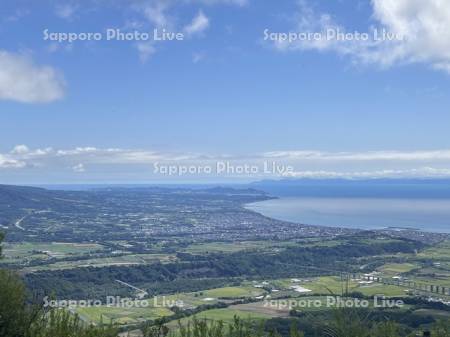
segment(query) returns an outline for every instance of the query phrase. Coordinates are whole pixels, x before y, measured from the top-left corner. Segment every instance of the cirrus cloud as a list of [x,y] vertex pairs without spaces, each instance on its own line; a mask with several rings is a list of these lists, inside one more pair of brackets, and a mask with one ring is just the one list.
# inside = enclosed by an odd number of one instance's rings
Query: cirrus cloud
[[197,16],[193,18],[192,22],[184,28],[184,30],[188,35],[199,34],[206,30],[209,26],[209,20],[201,10],[200,10],[197,15]]

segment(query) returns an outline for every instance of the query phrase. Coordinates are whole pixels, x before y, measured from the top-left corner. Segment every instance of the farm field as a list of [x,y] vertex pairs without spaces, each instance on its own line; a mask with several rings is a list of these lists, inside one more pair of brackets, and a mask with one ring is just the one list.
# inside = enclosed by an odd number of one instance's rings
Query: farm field
[[[340,296],[329,296],[304,296],[292,298],[273,300],[271,299],[263,301],[243,304],[234,305],[229,307],[230,308],[238,309],[242,311],[246,311],[271,315],[273,317],[288,317],[291,309],[294,309],[300,312],[310,312],[332,310],[339,307],[337,299],[348,300],[348,298],[340,298]],[[407,310],[412,307],[408,305],[404,305],[400,308],[394,308],[397,309]],[[369,307],[374,307],[374,301],[369,299]],[[382,302],[377,302],[378,306]],[[351,299],[356,303],[355,299]]]
[[[272,284],[279,290],[284,290],[289,289],[293,286],[298,285],[311,291],[311,294],[330,294],[341,295],[345,289],[345,284],[341,281],[340,277],[334,276],[327,276],[325,277],[311,278],[307,280],[300,280],[300,282],[292,282],[292,279],[286,279],[276,280],[269,282]],[[392,296],[405,296],[405,289],[401,287],[376,283],[368,284],[360,284],[356,281],[352,280],[349,283],[348,288],[349,292],[360,292],[365,295],[370,296],[382,294],[389,297]],[[288,294],[292,295],[299,294],[295,290],[290,290]]]
[[394,264],[387,264],[379,268],[378,270],[384,274],[393,274],[395,275],[401,273],[406,273],[420,267],[418,264],[410,263],[398,263]]
[[254,297],[259,296],[265,293],[265,290],[249,287],[228,287],[206,290],[203,292],[207,297],[218,298],[236,298]]
[[62,261],[44,265],[31,267],[26,267],[22,269],[26,272],[31,272],[47,270],[54,270],[69,269],[87,267],[95,267],[118,266],[124,266],[139,265],[150,264],[158,262],[166,262],[175,261],[176,259],[175,255],[157,254],[132,254],[128,255],[123,255],[99,258],[71,261]]
[[196,244],[190,245],[182,251],[193,254],[203,254],[219,252],[222,253],[232,253],[247,250],[256,250],[274,248],[283,248],[291,246],[295,246],[299,244],[297,242],[291,241],[280,242],[276,241],[242,241],[238,242],[216,242]]
[[[219,298],[227,298],[231,300],[238,300],[245,297],[254,297],[265,293],[264,290],[254,288],[246,286],[240,287],[227,287],[189,293],[183,293],[168,295],[163,295],[146,299],[148,305],[144,309],[141,301],[137,301],[138,305],[128,308],[108,306],[105,305],[87,308],[78,308],[74,310],[84,320],[88,322],[97,324],[101,322],[108,324],[113,320],[114,323],[121,324],[132,324],[147,320],[151,320],[162,317],[169,316],[174,313],[167,308],[174,306],[178,306],[184,309],[194,308],[203,305],[210,304],[216,304],[220,301]],[[206,316],[198,315],[198,317],[210,317],[214,316],[214,310]],[[218,311],[226,316],[229,312]]]
[[185,307],[195,307],[207,304],[216,304],[222,300],[226,302],[227,301],[237,300],[245,298],[254,298],[268,293],[262,289],[255,288],[243,284],[242,286],[238,286],[218,288],[195,292],[174,294],[170,295],[164,295],[165,300],[173,302],[181,300]]
[[75,256],[80,256],[103,250],[104,248],[102,245],[90,243],[60,243],[56,242],[40,243],[27,242],[25,243],[5,243],[3,250],[4,257],[2,260],[3,263],[19,263],[33,260],[34,259],[41,259],[43,260],[53,258],[61,258]]
[[417,253],[417,257],[427,258],[430,259],[442,261],[450,261],[450,240],[446,240],[433,247],[426,249],[418,254]]
[[260,314],[267,315],[271,317],[289,317],[289,309],[287,308],[280,307],[267,305],[267,302],[263,301],[259,302],[255,302],[235,305],[229,307],[229,309],[233,309],[238,310],[242,312],[256,314]]
[[182,319],[178,321],[172,321],[167,325],[171,328],[177,328],[180,324],[183,326],[188,324],[194,317],[199,320],[214,321],[221,321],[226,324],[234,322],[234,317],[236,316],[242,319],[255,320],[267,320],[273,317],[270,315],[261,313],[242,310],[235,308],[225,308],[223,309],[213,309],[204,311],[193,316],[187,317]]
[[230,308],[225,309],[214,309],[205,311],[198,314],[195,316],[199,319],[214,320],[221,320],[225,322],[232,322],[235,316],[245,319],[267,319],[272,316],[260,313],[244,311],[236,309]]
[[0,263],[17,265],[22,267],[21,270],[25,273],[30,273],[40,271],[47,271],[91,267],[126,266],[149,264],[160,262],[175,262],[176,256],[172,254],[115,254],[107,251],[103,245],[92,243],[60,243],[56,242],[40,243],[26,242],[28,243],[6,243],[3,248],[4,256],[0,261]]
[[82,308],[75,309],[74,312],[78,314],[81,319],[90,323],[98,324],[102,323],[107,325],[111,323],[124,325],[137,323],[172,315],[174,313],[167,308],[156,308],[152,307],[140,308],[136,307],[128,308],[122,308],[103,306],[98,307]]
[[448,287],[450,287],[450,241],[448,240],[422,251],[416,255],[403,256],[402,258],[409,262],[399,263],[392,263],[384,265],[377,269],[383,277],[391,277],[396,276],[405,277],[409,280],[424,285],[438,285]]
[[164,296],[166,300],[172,303],[179,302],[183,303],[184,308],[194,308],[201,305],[212,304],[216,304],[220,301],[216,298],[208,297],[202,292],[198,292],[194,293],[182,293],[170,295],[166,295]]

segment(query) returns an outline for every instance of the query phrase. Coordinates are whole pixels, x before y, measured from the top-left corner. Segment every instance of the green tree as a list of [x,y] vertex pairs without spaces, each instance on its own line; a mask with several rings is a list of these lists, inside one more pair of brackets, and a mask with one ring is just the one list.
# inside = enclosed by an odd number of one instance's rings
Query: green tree
[[31,305],[27,299],[26,289],[18,276],[10,271],[4,270],[0,270],[0,337],[117,337],[117,330],[112,327],[99,327],[91,326],[81,321],[78,316],[71,313],[65,310],[53,309],[47,310],[38,305]]
[[101,326],[97,327],[93,326],[88,326],[81,321],[79,317],[64,310],[53,310],[45,315],[41,315],[36,321],[34,321],[29,331],[29,337],[109,337],[117,337],[118,332],[112,327],[105,327]]
[[[11,271],[0,269],[0,337],[117,337],[117,330],[112,327],[100,327],[88,326],[81,321],[78,316],[72,314],[64,310],[58,310],[56,309],[47,311],[43,308],[39,306],[30,304],[27,298],[27,293],[24,285],[18,276]],[[5,236],[0,232],[0,244]]]
[[400,336],[399,327],[396,323],[389,321],[387,321],[376,325],[373,329],[372,336],[377,337],[396,337]]
[[304,337],[304,333],[299,331],[297,326],[297,322],[295,321],[294,321],[291,326],[290,329],[290,337]]
[[0,232],[0,259],[2,256],[2,243],[4,239],[4,233]]
[[447,320],[447,321],[442,320],[442,321],[437,322],[434,327],[431,335],[434,337],[450,337],[450,321]]
[[10,271],[4,270],[0,270],[0,337],[22,337],[27,335],[27,331],[30,327],[33,321],[38,315],[38,310],[34,307],[26,304],[26,292],[23,285],[15,274]]
[[367,324],[364,319],[362,319],[356,310],[350,309],[337,309],[334,313],[334,318],[328,326],[323,329],[323,336],[330,337],[367,337],[371,336]]

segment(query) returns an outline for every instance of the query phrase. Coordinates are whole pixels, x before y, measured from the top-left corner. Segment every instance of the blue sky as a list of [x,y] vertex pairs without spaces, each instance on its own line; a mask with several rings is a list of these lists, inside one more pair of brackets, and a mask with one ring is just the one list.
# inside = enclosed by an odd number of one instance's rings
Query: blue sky
[[[261,168],[266,161],[276,160],[280,166],[292,166],[295,177],[406,177],[450,176],[450,113],[450,5],[437,0],[424,2],[377,0],[356,2],[315,0],[292,1],[222,0],[149,0],[113,1],[103,0],[19,1],[5,0],[0,6],[0,183],[126,182],[254,180],[280,174],[196,174],[173,177],[155,173],[155,162],[186,166],[216,165],[217,161],[230,160],[233,165],[255,165]],[[72,43],[44,40],[44,30],[55,33],[105,32],[108,28],[152,33],[154,29],[183,33],[184,41],[76,41]],[[384,29],[406,36],[403,41],[294,41],[290,43],[264,39],[266,29],[271,32],[323,32],[329,29],[372,33],[373,29]]]

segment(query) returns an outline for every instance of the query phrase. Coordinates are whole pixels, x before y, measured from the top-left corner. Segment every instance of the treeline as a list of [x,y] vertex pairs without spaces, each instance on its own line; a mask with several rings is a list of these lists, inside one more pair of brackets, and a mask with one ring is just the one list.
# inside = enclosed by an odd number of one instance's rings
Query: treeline
[[420,243],[409,241],[387,241],[368,244],[361,242],[352,242],[333,247],[319,247],[289,248],[278,253],[248,252],[239,252],[231,254],[211,254],[204,256],[199,256],[187,254],[179,254],[179,262],[165,264],[159,263],[148,265],[120,267],[116,266],[100,268],[95,267],[39,272],[26,275],[25,280],[29,288],[44,295],[54,294],[59,297],[72,299],[99,298],[110,295],[127,295],[129,291],[115,281],[119,280],[130,283],[140,287],[144,287],[153,295],[165,293],[206,289],[224,284],[224,279],[244,277],[249,278],[269,278],[294,277],[300,275],[311,277],[315,276],[328,275],[341,271],[352,272],[357,264],[355,259],[366,256],[401,253],[412,253],[421,247]]

